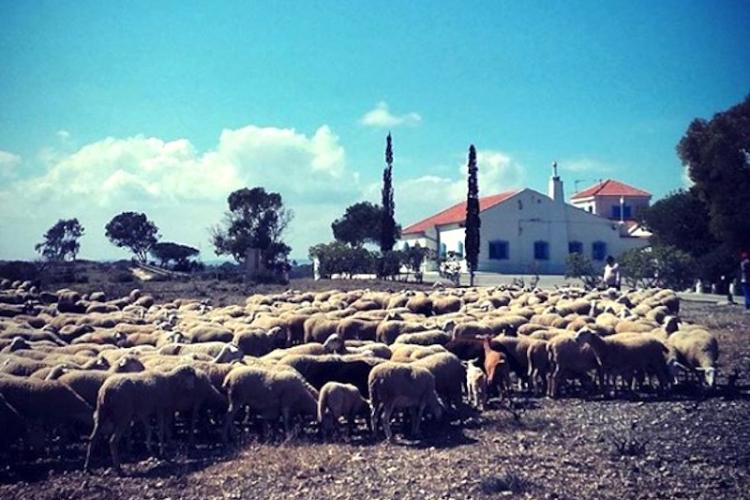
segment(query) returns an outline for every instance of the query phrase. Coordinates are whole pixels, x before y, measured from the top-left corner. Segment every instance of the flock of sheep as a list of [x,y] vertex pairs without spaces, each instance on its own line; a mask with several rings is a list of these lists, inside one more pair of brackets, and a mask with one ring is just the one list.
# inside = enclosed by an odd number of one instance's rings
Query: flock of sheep
[[324,436],[339,431],[344,419],[350,431],[363,421],[376,436],[381,429],[390,440],[393,412],[402,411],[415,436],[424,417],[439,420],[466,414],[468,404],[482,411],[490,397],[506,398],[513,391],[554,398],[571,389],[604,392],[637,391],[647,384],[657,391],[668,391],[681,375],[712,387],[716,381],[717,341],[708,330],[679,320],[679,299],[671,290],[591,291],[573,287],[548,290],[507,287],[481,288],[436,288],[430,291],[373,292],[368,290],[311,292],[288,291],[277,295],[251,295],[242,306],[212,307],[208,301],[181,300],[156,305],[154,298],[135,289],[126,297],[110,299],[100,292],[83,295],[65,288],[54,293],[39,291],[29,283],[0,281],[0,427],[0,452],[6,453],[18,446],[34,448],[48,446],[53,436],[62,443],[88,436],[85,468],[97,459],[97,448],[107,440],[113,465],[120,470],[119,442],[143,435],[150,453],[154,429],[161,454],[178,428],[192,445],[197,432],[228,442],[237,438],[237,426],[260,423],[264,433],[281,425],[287,433],[313,421]]

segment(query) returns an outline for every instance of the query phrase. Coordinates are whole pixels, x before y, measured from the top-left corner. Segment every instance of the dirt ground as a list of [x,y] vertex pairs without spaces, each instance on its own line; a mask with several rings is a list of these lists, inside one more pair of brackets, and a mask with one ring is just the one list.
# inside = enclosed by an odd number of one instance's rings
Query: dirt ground
[[[512,412],[496,403],[491,410],[441,427],[426,427],[421,440],[398,439],[390,444],[358,432],[350,443],[323,441],[309,430],[288,441],[261,442],[250,437],[240,446],[229,450],[221,446],[217,435],[204,436],[197,450],[169,450],[166,461],[135,453],[125,465],[126,477],[117,477],[110,468],[99,467],[91,474],[82,473],[83,445],[67,451],[62,458],[0,457],[0,499],[129,499],[168,498],[172,499],[255,498],[480,498],[499,497],[567,499],[678,498],[750,498],[750,316],[737,307],[683,302],[682,318],[706,325],[718,336],[721,352],[720,388],[715,393],[703,395],[681,389],[667,399],[648,394],[637,399],[609,399],[576,395],[559,400],[514,396]],[[240,285],[225,285],[220,288],[198,286],[193,293],[210,295],[219,303],[242,302],[248,291]],[[166,301],[175,293],[190,297],[191,282],[175,291],[169,282],[154,282],[142,287]],[[331,287],[331,283],[304,283],[292,283],[293,288],[312,286]],[[727,375],[738,375],[735,386],[727,386]],[[337,281],[338,288],[351,286]],[[375,285],[356,283],[352,287]]]

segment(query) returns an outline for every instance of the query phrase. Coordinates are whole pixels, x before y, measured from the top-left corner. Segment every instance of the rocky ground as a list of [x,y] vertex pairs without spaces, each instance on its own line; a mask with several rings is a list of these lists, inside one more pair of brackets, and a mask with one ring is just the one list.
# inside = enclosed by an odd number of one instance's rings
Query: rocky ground
[[[126,477],[118,477],[108,468],[96,468],[93,474],[82,474],[82,448],[69,450],[64,457],[49,459],[16,456],[0,458],[0,499],[184,498],[189,499],[232,498],[474,498],[501,496],[524,498],[750,498],[750,316],[736,306],[683,303],[683,318],[705,324],[718,335],[722,352],[721,388],[715,393],[704,395],[683,390],[666,399],[651,395],[610,400],[578,394],[561,400],[514,397],[512,411],[496,403],[493,409],[446,427],[425,429],[423,440],[398,439],[390,444],[357,433],[351,443],[326,443],[308,432],[286,442],[261,443],[249,438],[242,446],[228,451],[215,442],[215,436],[205,436],[197,451],[171,450],[168,461],[136,456],[125,464]],[[727,386],[727,375],[736,374],[736,386]]]

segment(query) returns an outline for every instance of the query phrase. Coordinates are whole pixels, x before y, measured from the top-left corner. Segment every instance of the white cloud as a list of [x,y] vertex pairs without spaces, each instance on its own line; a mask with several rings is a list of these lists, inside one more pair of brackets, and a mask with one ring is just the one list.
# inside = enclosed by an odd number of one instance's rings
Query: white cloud
[[571,172],[607,173],[616,170],[613,165],[595,159],[585,158],[570,159],[559,161],[558,164],[561,170]]
[[683,166],[682,168],[682,172],[680,177],[681,179],[681,183],[683,188],[687,189],[691,188],[694,184],[692,180],[689,175],[689,170],[687,166]]
[[15,174],[16,169],[20,166],[22,160],[20,156],[12,153],[0,150],[0,177],[9,177]]
[[[467,191],[467,171],[466,162],[457,167],[455,176],[442,176],[428,175],[402,180],[395,179],[394,184],[397,220],[405,227],[465,199]],[[486,196],[522,187],[525,176],[525,168],[505,153],[495,150],[477,150],[477,161],[479,176],[478,182],[480,196]],[[367,187],[363,198],[379,200],[380,184],[374,183]]]
[[374,108],[363,115],[360,120],[360,125],[378,128],[390,128],[402,125],[418,125],[422,120],[421,116],[415,112],[411,112],[400,115],[396,115],[391,112],[387,103],[381,100]]
[[[242,128],[223,130],[214,149],[199,153],[188,139],[167,140],[139,135],[126,138],[109,137],[83,146],[72,152],[51,148],[41,158],[46,170],[40,175],[0,186],[0,209],[3,235],[40,235],[59,217],[78,217],[88,231],[82,242],[82,255],[97,258],[111,256],[116,250],[103,237],[103,227],[111,217],[124,210],[144,211],[159,226],[165,239],[182,238],[180,242],[204,248],[203,258],[213,258],[208,239],[207,227],[221,220],[229,192],[242,187],[261,186],[281,193],[287,206],[295,211],[295,219],[290,227],[290,241],[296,255],[305,255],[307,247],[330,236],[330,227],[325,235],[320,233],[340,211],[346,202],[354,200],[358,191],[356,175],[346,168],[346,154],[337,137],[328,126],[321,126],[311,136],[291,129],[250,125]],[[4,244],[0,245],[0,257],[9,254],[28,257],[34,241],[11,241],[3,236]],[[326,205],[324,215],[315,208]],[[331,200],[335,200],[336,210],[330,209]]]
[[56,132],[56,137],[62,141],[68,141],[71,137],[71,135],[69,131],[62,129]]

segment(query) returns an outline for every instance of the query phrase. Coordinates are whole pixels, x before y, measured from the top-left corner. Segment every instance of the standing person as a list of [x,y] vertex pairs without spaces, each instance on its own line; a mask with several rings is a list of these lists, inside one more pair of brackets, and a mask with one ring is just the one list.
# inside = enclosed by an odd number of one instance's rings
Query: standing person
[[740,272],[740,281],[745,300],[745,305],[746,311],[750,311],[750,259],[747,251],[741,253]]
[[620,290],[621,279],[620,274],[619,264],[615,261],[614,257],[610,255],[606,259],[606,264],[604,268],[603,281],[607,288],[614,288]]

